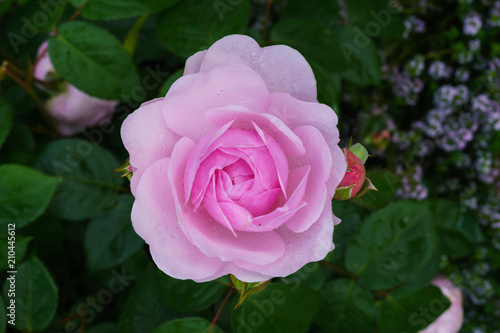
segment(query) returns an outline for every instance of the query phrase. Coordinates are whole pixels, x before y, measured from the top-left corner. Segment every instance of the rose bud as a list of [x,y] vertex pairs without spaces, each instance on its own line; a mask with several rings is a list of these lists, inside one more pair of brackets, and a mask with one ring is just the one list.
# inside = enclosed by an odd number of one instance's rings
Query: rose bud
[[335,200],[347,200],[356,197],[360,197],[370,190],[376,190],[370,180],[366,178],[366,170],[364,164],[368,157],[368,153],[364,147],[360,144],[357,144],[349,148],[344,148],[343,151],[348,165],[347,170],[342,180],[336,190],[334,197]]
[[437,276],[431,283],[439,288],[443,294],[451,303],[450,307],[444,312],[433,322],[419,333],[455,333],[459,332],[463,322],[462,292],[459,288],[455,287],[451,281],[441,276]]
[[34,66],[34,78],[45,83],[36,85],[40,88],[52,96],[44,104],[45,110],[50,117],[54,122],[57,131],[64,136],[70,136],[90,127],[97,125],[102,120],[109,121],[118,102],[105,100],[90,96],[84,93],[68,83],[59,78],[57,73],[50,59],[48,51],[48,42],[44,42],[40,47],[37,54],[37,60]]

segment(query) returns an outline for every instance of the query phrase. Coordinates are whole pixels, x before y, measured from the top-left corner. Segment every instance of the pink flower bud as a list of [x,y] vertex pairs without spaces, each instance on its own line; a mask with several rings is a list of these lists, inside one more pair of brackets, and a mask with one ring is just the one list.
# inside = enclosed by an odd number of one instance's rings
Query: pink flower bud
[[357,195],[362,188],[365,182],[366,178],[366,170],[364,165],[362,161],[353,153],[348,149],[344,147],[343,151],[347,161],[347,170],[342,180],[338,186],[335,194],[334,199],[339,200],[345,200],[350,199]]
[[87,127],[91,127],[96,125],[103,120],[110,120],[112,116],[114,109],[118,102],[99,99],[88,95],[64,81],[57,84],[57,74],[48,54],[48,42],[44,42],[40,47],[37,54],[37,59],[34,69],[34,76],[37,80],[53,84],[43,85],[38,85],[40,89],[47,91],[52,96],[44,105],[49,116],[54,120],[57,131],[64,136],[70,136],[83,130]]

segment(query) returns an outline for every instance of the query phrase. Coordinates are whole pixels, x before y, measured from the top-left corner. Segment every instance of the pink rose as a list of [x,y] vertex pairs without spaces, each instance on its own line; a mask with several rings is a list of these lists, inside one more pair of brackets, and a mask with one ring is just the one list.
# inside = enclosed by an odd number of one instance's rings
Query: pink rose
[[455,287],[451,281],[441,276],[437,276],[431,283],[436,286],[439,287],[444,296],[448,298],[451,303],[450,307],[446,311],[425,329],[420,333],[455,333],[459,332],[463,322],[462,292],[459,288]]
[[[75,134],[83,130],[87,127],[91,127],[96,125],[102,120],[110,120],[112,116],[114,109],[118,102],[99,99],[86,94],[66,82],[62,82],[62,91],[54,92],[39,85],[41,89],[45,90],[53,96],[45,103],[45,108],[50,117],[55,121],[56,128],[61,135],[68,136]],[[57,76],[47,50],[48,42],[44,42],[40,47],[37,54],[38,59],[34,68],[34,77],[40,81],[49,82],[53,81]]]
[[135,198],[132,215],[134,229],[149,245],[152,256],[159,268],[172,277],[203,282],[231,273],[244,282],[256,282],[293,273],[309,262],[321,260],[334,248],[332,237],[334,225],[341,221],[332,214],[331,203],[335,190],[346,170],[346,160],[338,144],[337,116],[331,108],[317,102],[314,74],[306,61],[295,49],[281,45],[262,48],[248,36],[232,35],[220,40],[207,50],[195,54],[187,60],[184,75],[174,83],[165,97],[145,103],[124,121],[121,131],[123,142],[130,155],[130,162],[134,171],[131,181],[131,188]]

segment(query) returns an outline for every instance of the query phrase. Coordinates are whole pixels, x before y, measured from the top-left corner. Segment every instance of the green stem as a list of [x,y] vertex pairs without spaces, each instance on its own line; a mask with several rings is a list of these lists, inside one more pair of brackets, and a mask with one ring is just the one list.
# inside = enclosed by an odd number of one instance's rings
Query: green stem
[[[40,99],[31,85],[21,79],[16,73],[20,73],[21,70],[11,65],[9,62],[5,61],[2,64],[0,71],[2,73],[1,76],[5,73],[8,76],[26,91],[34,101],[42,116],[51,129],[55,129],[55,125],[53,120],[48,116],[45,110],[43,103]],[[53,135],[60,136],[56,134],[55,130]]]
[[139,36],[139,32],[141,28],[147,19],[149,15],[150,14],[144,14],[139,17],[132,28],[127,35],[123,43],[124,47],[131,56],[133,56],[137,46]]
[[72,15],[68,21],[68,22],[72,21],[78,17],[79,16],[82,9],[86,4],[88,1],[89,0],[84,0],[81,4],[77,9],[73,15]]

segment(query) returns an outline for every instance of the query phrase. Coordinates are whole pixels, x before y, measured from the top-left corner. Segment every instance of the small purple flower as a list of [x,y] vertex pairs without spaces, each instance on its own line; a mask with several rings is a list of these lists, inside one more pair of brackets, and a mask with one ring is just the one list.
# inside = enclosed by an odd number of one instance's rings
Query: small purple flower
[[425,58],[421,55],[417,55],[406,64],[405,69],[406,73],[407,73],[411,76],[420,76],[425,69]]
[[492,101],[488,98],[487,94],[481,94],[473,99],[472,102],[472,109],[477,112],[483,113],[485,114],[492,109]]
[[473,52],[472,52],[468,50],[463,50],[458,53],[457,62],[462,65],[467,64],[472,62],[474,56]]
[[398,97],[403,98],[408,105],[414,106],[418,100],[419,94],[422,90],[424,86],[423,82],[420,78],[416,78],[412,79],[406,72],[401,73],[396,69],[394,69],[388,79],[393,85],[393,93]]
[[487,22],[488,24],[489,25],[493,27],[500,27],[500,1],[496,1],[493,5],[490,10],[490,16]]
[[426,32],[425,31],[426,25],[424,21],[412,15],[413,16],[407,17],[409,18],[404,21],[405,27],[405,31],[403,35],[403,38],[407,38],[411,32],[420,33]]
[[467,87],[463,85],[456,86],[456,87],[449,85],[444,85],[437,89],[434,95],[434,104],[440,108],[446,108],[452,106],[459,106],[464,105],[468,101],[469,97],[469,91]]
[[474,39],[469,41],[469,50],[475,54],[480,50],[481,45],[481,41],[478,39]]
[[477,13],[473,11],[471,11],[465,16],[463,28],[463,32],[465,35],[469,35],[474,36],[478,33],[482,26],[482,21],[481,16]]
[[460,68],[455,71],[455,78],[457,81],[462,83],[467,81],[468,80],[470,76],[470,72],[466,69],[464,68]]
[[409,199],[412,198],[418,200],[422,200],[426,198],[428,194],[428,189],[422,182],[423,174],[421,165],[416,165],[414,169],[410,170],[404,170],[401,166],[397,167],[396,172],[398,175],[402,177],[402,183],[396,194],[401,197]]
[[444,62],[440,61],[434,61],[429,67],[428,71],[429,75],[434,79],[437,80],[450,77],[452,72],[453,71],[451,67],[447,66]]

